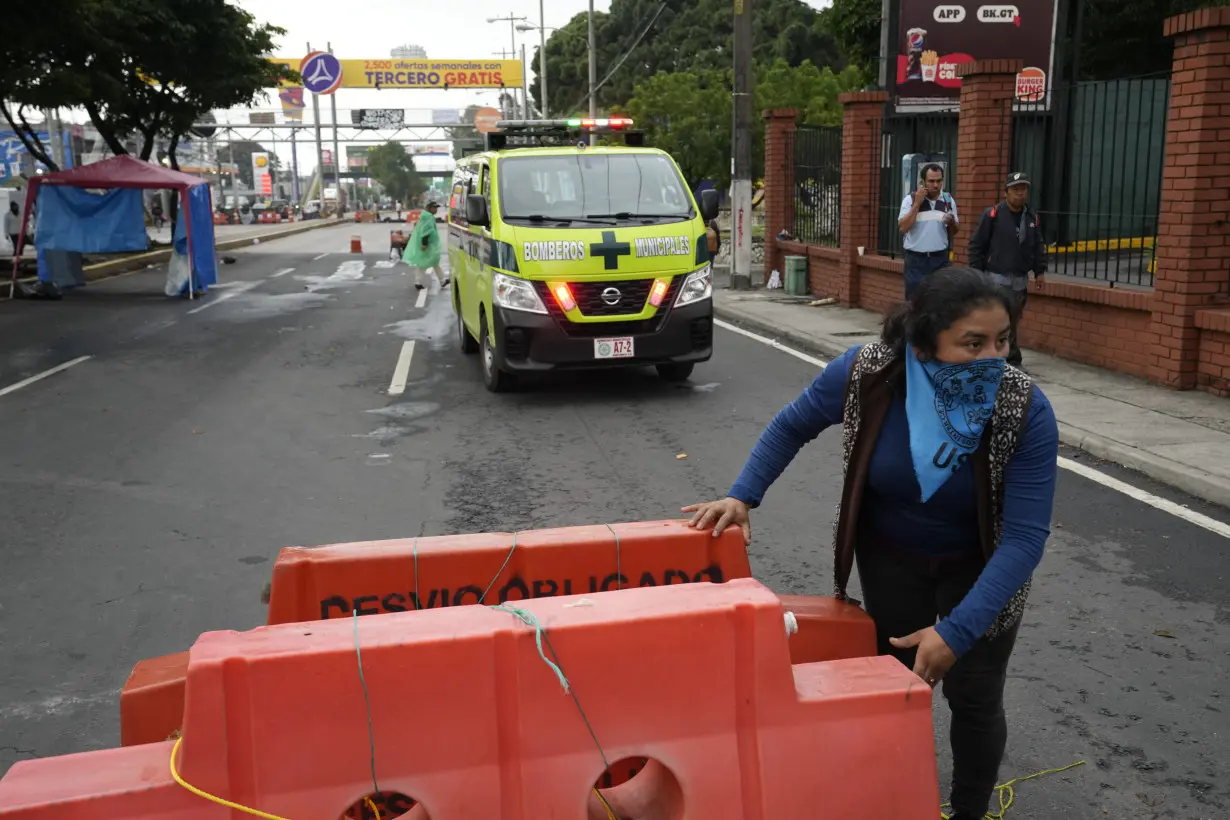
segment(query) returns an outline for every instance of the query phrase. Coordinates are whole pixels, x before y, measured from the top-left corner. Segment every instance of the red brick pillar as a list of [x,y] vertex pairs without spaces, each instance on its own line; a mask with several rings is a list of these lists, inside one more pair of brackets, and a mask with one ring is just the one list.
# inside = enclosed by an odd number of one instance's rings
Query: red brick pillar
[[956,168],[952,187],[961,216],[961,225],[954,239],[954,257],[957,264],[968,263],[968,241],[974,230],[982,210],[1003,198],[1005,180],[1009,171],[1012,125],[1012,101],[1015,95],[1015,78],[1024,66],[1023,61],[1010,59],[990,59],[957,65],[957,74],[962,80]]
[[867,254],[875,253],[880,209],[880,172],[884,107],[890,95],[884,91],[845,92],[837,98],[843,106],[841,191],[839,240],[840,262],[834,297],[842,306],[859,306],[859,282],[858,247],[864,247]]
[[777,246],[776,236],[784,228],[794,233],[794,187],[795,139],[797,131],[798,109],[775,109],[764,111],[765,125],[765,169],[764,184],[765,232],[764,281],[767,282],[773,269],[784,270],[783,254]]
[[1150,378],[1179,389],[1192,389],[1197,383],[1199,332],[1194,319],[1198,307],[1212,301],[1213,295],[1226,292],[1230,272],[1230,93],[1230,7],[1208,8],[1167,19],[1163,34],[1174,39],[1173,64],[1156,254],[1155,286],[1151,330],[1158,338],[1157,360],[1148,370]]

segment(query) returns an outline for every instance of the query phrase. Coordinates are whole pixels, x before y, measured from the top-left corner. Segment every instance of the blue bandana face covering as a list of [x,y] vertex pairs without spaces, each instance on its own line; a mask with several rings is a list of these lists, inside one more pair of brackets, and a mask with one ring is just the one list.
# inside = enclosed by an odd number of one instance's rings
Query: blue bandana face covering
[[1006,367],[1004,358],[987,358],[959,364],[948,364],[934,360],[920,361],[913,349],[907,345],[905,358],[907,390],[906,405],[912,459],[924,504],[964,464],[979,445],[984,430],[991,417],[997,394]]

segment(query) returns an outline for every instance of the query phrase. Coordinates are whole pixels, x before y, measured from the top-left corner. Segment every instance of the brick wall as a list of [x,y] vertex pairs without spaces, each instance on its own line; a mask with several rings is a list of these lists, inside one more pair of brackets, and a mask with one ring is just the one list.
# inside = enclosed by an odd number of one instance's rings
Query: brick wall
[[793,232],[794,224],[794,151],[799,111],[795,109],[776,109],[763,112],[766,122],[765,147],[765,179],[775,181],[771,187],[766,184],[764,202],[765,222],[764,282],[767,282],[773,270],[784,272],[783,252],[777,247],[776,236],[783,229]]
[[[1082,362],[1126,372],[1180,389],[1198,388],[1230,396],[1230,136],[1230,7],[1215,7],[1166,20],[1164,34],[1175,40],[1174,61],[1156,252],[1155,289],[1136,291],[1048,280],[1039,291],[1032,288],[1020,331],[1023,345]],[[817,296],[834,297],[843,305],[885,311],[898,302],[903,291],[901,260],[857,255],[857,246],[873,247],[879,196],[876,183],[881,162],[875,136],[882,123],[886,92],[852,92],[839,97],[843,107],[842,207],[839,248],[834,249],[783,242],[789,252],[808,255],[811,289]],[[958,144],[958,199],[967,218],[954,246],[957,264],[966,262],[970,217],[1002,198],[1011,142],[1010,102],[1019,61],[988,60],[964,64]],[[769,197],[778,185],[790,184],[769,207],[770,219],[781,221],[793,206],[793,157],[780,154],[793,149],[794,112],[768,112],[772,160],[765,177]],[[765,269],[781,268],[781,253],[770,243]]]
[[1230,397],[1230,309],[1198,311],[1196,318],[1199,334],[1197,380],[1200,388],[1221,396]]
[[883,313],[900,303],[904,296],[904,265],[902,261],[872,255],[860,257],[860,283],[861,307]]
[[1205,9],[1167,19],[1164,34],[1174,39],[1174,59],[1158,234],[1153,329],[1161,339],[1149,377],[1182,390],[1197,386],[1200,332],[1195,323],[1196,311],[1227,293],[1230,277],[1230,149],[1226,136],[1230,130],[1230,7]]
[[1015,76],[1024,66],[1021,60],[994,59],[970,62],[957,66],[957,73],[962,79],[960,98],[961,119],[958,134],[956,178],[960,185],[958,203],[964,205],[965,220],[954,242],[954,261],[958,264],[968,263],[968,243],[982,209],[1000,200],[1003,194],[1003,184],[1007,176],[1011,138],[1011,106],[1015,91]]
[[1052,282],[1040,293],[1031,289],[1019,333],[1022,346],[1043,351],[1088,364],[1147,378],[1152,354],[1160,340],[1152,331],[1150,307],[1153,295],[1146,291],[1128,291]]

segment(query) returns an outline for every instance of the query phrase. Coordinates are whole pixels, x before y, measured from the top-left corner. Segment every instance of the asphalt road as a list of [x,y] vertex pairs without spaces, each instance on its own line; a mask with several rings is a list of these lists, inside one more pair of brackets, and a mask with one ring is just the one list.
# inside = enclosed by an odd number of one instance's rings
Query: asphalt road
[[[118,693],[136,660],[181,650],[206,630],[251,628],[265,619],[258,594],[282,545],[673,517],[682,504],[722,496],[766,422],[812,378],[817,367],[745,336],[719,330],[716,359],[697,368],[690,385],[666,386],[651,372],[547,378],[520,392],[498,397],[483,390],[477,361],[456,351],[451,307],[436,293],[420,309],[405,266],[385,266],[388,226],[345,226],[254,246],[221,270],[225,283],[199,302],[165,298],[156,270],[94,284],[61,302],[0,303],[0,389],[85,355],[89,359],[1,396],[0,527],[0,772],[19,759],[108,747],[118,744]],[[1225,760],[1230,760],[1230,543],[1221,536],[1067,471],[1061,471],[1054,529],[1012,664],[1008,688],[1011,734],[1004,779],[1083,760],[1084,767],[1019,785],[1009,818],[1213,818],[1230,816]],[[756,576],[780,593],[830,591],[830,521],[839,489],[838,434],[832,430],[810,446],[772,491],[754,521],[753,564]],[[1106,465],[1095,467],[1226,522],[1230,516]],[[404,395],[386,394],[406,340],[416,341]],[[935,712],[942,778],[947,778],[946,708],[938,697]],[[351,234],[362,235],[367,256],[347,254]]]

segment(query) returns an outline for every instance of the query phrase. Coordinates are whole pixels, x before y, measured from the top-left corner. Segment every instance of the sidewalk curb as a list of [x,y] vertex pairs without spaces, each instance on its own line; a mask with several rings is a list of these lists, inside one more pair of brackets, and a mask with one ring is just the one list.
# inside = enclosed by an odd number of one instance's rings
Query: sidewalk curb
[[[1087,453],[1097,458],[1123,465],[1163,484],[1174,487],[1203,500],[1230,508],[1230,483],[1221,480],[1171,460],[1058,421],[1059,438],[1062,443]],[[729,323],[786,343],[803,351],[829,357],[835,357],[845,352],[848,346],[824,342],[773,326],[767,322],[749,317],[735,309],[718,305],[715,300],[714,316]]]
[[803,352],[811,353],[822,357],[836,358],[849,349],[849,345],[843,345],[825,342],[787,330],[783,330],[764,321],[749,317],[734,309],[719,305],[715,300],[714,314],[716,318],[750,331],[787,343]]
[[1203,500],[1230,508],[1230,484],[1224,481],[1171,460],[1072,426],[1063,422],[1058,422],[1060,442],[1103,460],[1114,462],[1141,473],[1159,482],[1179,489]]
[[[172,247],[167,247],[156,250],[85,266],[83,270],[87,282],[103,281],[123,274],[137,271],[154,264],[167,261],[172,253]],[[346,221],[312,220],[310,224],[306,223],[281,231],[214,242],[216,251],[232,250],[252,245],[254,239],[259,239],[263,242],[292,236],[340,224],[353,224]],[[37,277],[23,277],[18,282],[33,282]]]

